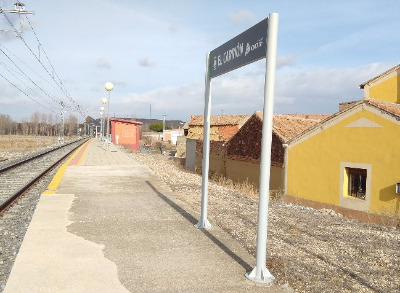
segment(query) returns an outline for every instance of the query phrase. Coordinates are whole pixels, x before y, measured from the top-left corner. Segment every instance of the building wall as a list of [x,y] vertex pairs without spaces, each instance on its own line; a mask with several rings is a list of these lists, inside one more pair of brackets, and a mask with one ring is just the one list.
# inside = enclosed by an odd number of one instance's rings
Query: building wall
[[[209,172],[211,175],[216,173],[224,176],[238,182],[243,182],[247,180],[256,187],[259,188],[260,166],[259,161],[242,160],[235,158],[228,158],[226,155],[226,149],[223,142],[211,142],[210,147],[210,151]],[[271,166],[270,183],[270,190],[283,190],[283,179],[284,174],[282,166]],[[200,173],[202,170],[202,151],[203,145],[201,140],[196,140],[195,165],[195,170]]]
[[[225,149],[223,141],[210,141],[209,167],[209,173],[212,174],[218,173],[218,174],[226,176],[225,167]],[[196,170],[199,172],[203,171],[202,170],[203,144],[202,140],[196,140]]]
[[[361,105],[356,110],[340,116],[324,127],[320,131],[289,144],[288,148],[287,183],[287,194],[291,196],[361,211],[365,211],[390,216],[400,216],[400,196],[395,193],[395,185],[400,179],[400,123],[393,118],[385,116],[371,106],[366,107]],[[346,167],[367,169],[367,195],[365,200],[354,198],[346,195]]]
[[176,157],[183,158],[187,157],[186,156],[186,137],[184,136],[178,136],[177,139],[177,150]]
[[139,148],[139,127],[138,125],[126,123],[118,122],[111,121],[112,127],[111,125],[112,135],[112,140],[116,145],[117,141],[116,137],[118,134],[118,144],[123,145],[128,145],[134,149],[138,150]]
[[[237,160],[253,162],[259,162],[261,157],[261,149],[262,127],[262,120],[256,115],[252,115],[250,119],[246,122],[233,138],[227,143],[227,157],[233,160]],[[271,155],[271,161],[272,165],[283,167],[284,159],[284,149],[282,145],[283,143],[281,139],[273,132],[272,134]]]
[[373,82],[369,85],[365,86],[364,91],[365,91],[364,96],[371,99],[373,98],[383,100],[389,102],[396,103],[400,103],[400,73],[395,71],[389,75],[380,79],[375,82]]
[[[226,141],[228,140],[238,131],[239,127],[238,125],[229,125],[215,126],[211,125],[210,128],[210,140],[213,141]],[[202,140],[203,138],[203,126],[190,126],[187,137],[191,139],[195,139]]]
[[[260,165],[258,162],[254,162],[237,160],[233,160],[228,158],[226,161],[226,177],[239,182],[243,182],[247,180],[257,188],[259,188],[260,169]],[[270,190],[283,190],[283,167],[271,166],[270,181]]]
[[186,169],[193,172],[195,171],[196,161],[196,140],[194,139],[187,138],[186,141],[186,159],[185,163]]

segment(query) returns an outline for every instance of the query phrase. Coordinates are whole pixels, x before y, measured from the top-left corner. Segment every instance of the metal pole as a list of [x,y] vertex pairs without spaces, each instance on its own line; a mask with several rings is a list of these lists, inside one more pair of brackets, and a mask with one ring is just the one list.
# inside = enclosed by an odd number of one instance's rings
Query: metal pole
[[165,134],[164,136],[165,128],[165,122],[166,114],[164,114],[163,117],[163,134],[162,139],[164,142]]
[[106,135],[107,133],[106,144],[106,150],[110,149],[109,148],[109,142],[110,144],[109,137],[110,126],[109,113],[110,97],[110,91],[108,91],[109,95],[107,106],[107,113],[108,111],[107,118],[107,130]]
[[106,139],[105,138],[105,133],[104,135],[105,129],[105,116],[103,112],[102,125],[103,125],[102,136],[102,140]]
[[271,155],[272,133],[273,112],[274,100],[274,91],[275,77],[277,44],[278,24],[279,14],[270,12],[268,22],[267,55],[264,97],[263,121],[262,136],[262,145],[260,171],[259,207],[258,214],[257,246],[256,253],[256,267],[250,272],[246,274],[247,278],[256,282],[266,283],[271,282],[275,279],[266,267],[267,234],[268,220],[269,190]]
[[61,114],[62,118],[62,124],[61,139],[61,144],[64,144],[64,104],[65,103],[61,102],[62,110]]
[[209,155],[210,147],[210,127],[211,105],[211,80],[209,72],[209,53],[207,53],[206,58],[206,65],[205,88],[205,104],[204,115],[203,138],[203,149],[202,172],[202,187],[201,210],[201,215],[199,221],[194,227],[201,228],[211,228],[212,226],[209,222],[207,218],[208,194]]
[[103,138],[103,114],[101,113],[100,128],[100,139],[102,142]]

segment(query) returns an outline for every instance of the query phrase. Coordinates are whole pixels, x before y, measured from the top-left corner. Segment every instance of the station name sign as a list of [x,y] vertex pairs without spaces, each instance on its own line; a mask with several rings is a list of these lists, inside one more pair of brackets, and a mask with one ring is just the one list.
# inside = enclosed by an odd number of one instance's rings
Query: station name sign
[[210,52],[209,69],[210,78],[218,76],[266,57],[267,32],[268,28],[268,17],[257,24],[222,45]]

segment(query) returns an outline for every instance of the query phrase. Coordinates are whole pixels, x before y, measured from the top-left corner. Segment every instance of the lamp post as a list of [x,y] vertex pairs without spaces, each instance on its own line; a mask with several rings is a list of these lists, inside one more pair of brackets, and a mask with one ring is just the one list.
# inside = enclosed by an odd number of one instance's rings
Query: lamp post
[[[103,135],[103,113],[104,113],[102,109],[100,112],[100,119],[101,117],[100,124],[100,134],[99,138],[100,136],[100,142],[103,138],[102,139]],[[103,108],[105,107],[100,107]]]
[[[103,131],[102,136],[103,134],[103,141],[104,139],[106,143],[105,134],[104,135],[105,130],[105,117],[104,115],[103,122]],[[107,104],[108,100],[107,98],[102,98],[101,100],[102,104],[105,104],[103,105]],[[102,107],[103,109],[105,108],[103,107]]]
[[104,125],[103,116],[104,112],[104,108],[103,105],[100,109],[101,121],[100,120],[101,124],[101,140],[103,140],[104,136]]
[[110,93],[113,89],[114,86],[113,85],[111,82],[106,82],[105,84],[105,88],[108,92],[109,94],[107,108],[107,141],[106,139],[107,143],[106,150],[110,149],[109,148],[110,138],[110,120],[109,113],[110,97]]

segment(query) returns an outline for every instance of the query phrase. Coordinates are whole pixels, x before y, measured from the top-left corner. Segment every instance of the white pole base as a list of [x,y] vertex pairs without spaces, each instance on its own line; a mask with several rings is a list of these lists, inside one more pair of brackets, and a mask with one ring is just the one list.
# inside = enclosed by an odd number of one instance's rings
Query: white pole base
[[260,283],[269,283],[275,280],[275,277],[271,274],[267,268],[264,268],[258,269],[256,266],[252,271],[245,274],[246,278],[247,278],[252,281]]
[[204,220],[200,219],[198,223],[193,226],[199,229],[208,229],[212,228],[212,226],[210,222],[206,219]]

